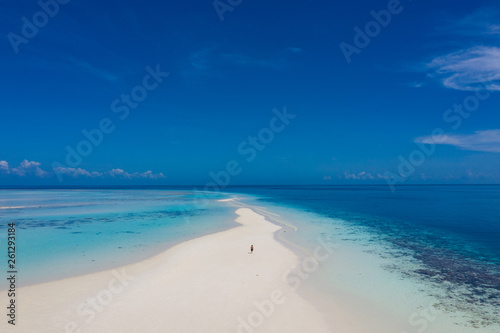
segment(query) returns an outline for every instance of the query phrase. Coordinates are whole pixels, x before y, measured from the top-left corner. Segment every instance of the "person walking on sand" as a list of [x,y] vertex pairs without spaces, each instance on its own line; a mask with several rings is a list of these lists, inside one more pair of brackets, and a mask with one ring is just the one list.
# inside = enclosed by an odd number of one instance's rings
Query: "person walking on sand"
[[254,247],[252,244],[250,249],[251,251],[251,255],[253,253]]

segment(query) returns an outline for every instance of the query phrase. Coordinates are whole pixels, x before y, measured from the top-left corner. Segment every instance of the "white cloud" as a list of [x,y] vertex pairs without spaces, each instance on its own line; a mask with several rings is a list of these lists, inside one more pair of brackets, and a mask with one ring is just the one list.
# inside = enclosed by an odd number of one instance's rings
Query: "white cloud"
[[438,32],[443,34],[447,41],[453,41],[464,46],[437,57],[425,66],[425,70],[431,70],[430,76],[439,78],[446,88],[469,91],[484,89],[500,91],[500,49],[498,45],[498,38],[500,34],[500,4],[489,4],[479,7],[464,17],[450,19],[445,21],[445,26],[438,28]]
[[166,178],[163,173],[155,174],[151,173],[153,172],[149,170],[145,172],[139,174],[139,177],[143,178],[154,179]]
[[500,91],[500,47],[477,46],[469,49],[451,53],[433,59],[427,66],[435,72],[432,76],[437,76],[445,87],[453,89],[471,91],[481,89],[486,89]]
[[141,173],[138,172],[132,173],[127,172],[122,169],[116,168],[109,171],[103,173],[94,171],[90,172],[84,169],[80,168],[61,167],[57,167],[53,170],[61,175],[71,176],[75,178],[82,177],[93,177],[91,178],[108,176],[115,177],[120,177],[126,179],[141,179],[139,178],[147,179],[155,179],[166,178],[163,173],[154,174],[149,170],[145,172]]
[[472,134],[467,135],[449,134],[445,134],[436,139],[436,137],[426,136],[415,139],[415,142],[431,144],[439,144],[455,146],[464,150],[488,152],[493,152],[500,153],[500,129],[495,129],[493,130],[489,130],[477,131]]
[[53,169],[58,174],[70,176],[76,178],[80,176],[89,177],[99,177],[103,176],[103,174],[99,172],[90,172],[84,169],[80,168],[61,167],[57,167]]
[[364,180],[371,179],[375,179],[375,177],[370,173],[368,173],[364,171],[363,171],[356,174],[354,173],[350,173],[346,172],[344,173],[344,177],[345,179]]
[[114,177],[115,176],[123,176],[125,178],[131,178],[131,175],[127,172],[126,172],[122,169],[112,169],[107,173]]
[[73,168],[60,166],[53,168],[53,172],[49,174],[49,173],[40,168],[41,162],[29,161],[26,159],[21,162],[19,166],[15,168],[10,168],[8,162],[0,159],[0,174],[11,174],[22,177],[32,175],[41,178],[57,175],[68,176],[75,178],[83,177],[92,178],[109,176],[114,177],[121,177],[127,179],[157,179],[166,178],[163,173],[159,173],[155,174],[150,170],[141,173],[137,172],[133,173],[129,173],[121,169],[115,169],[105,172],[90,171],[80,168]]
[[0,160],[0,172],[8,173],[10,172],[9,169],[9,165],[7,161],[2,160],[1,162]]
[[141,173],[136,172],[134,173],[129,173],[125,171],[122,169],[112,169],[111,171],[107,172],[107,173],[113,177],[119,176],[128,179],[136,178],[153,179],[165,178],[165,177],[162,172],[158,174],[154,174],[149,170],[145,172]]
[[11,173],[12,173],[19,176],[34,175],[38,177],[42,178],[48,175],[48,173],[40,168],[40,163],[35,161],[29,161],[26,159],[24,159],[17,168],[10,169]]

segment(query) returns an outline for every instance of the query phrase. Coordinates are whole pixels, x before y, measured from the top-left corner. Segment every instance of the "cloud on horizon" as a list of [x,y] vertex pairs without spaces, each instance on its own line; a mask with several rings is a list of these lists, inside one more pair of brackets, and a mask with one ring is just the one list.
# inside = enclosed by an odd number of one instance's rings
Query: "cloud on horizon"
[[463,150],[486,152],[491,152],[500,153],[500,129],[495,129],[493,130],[489,130],[477,131],[472,134],[467,135],[451,134],[445,134],[439,137],[440,138],[436,142],[436,138],[431,136],[425,136],[415,139],[416,143],[436,144],[449,145],[457,147]]
[[167,178],[162,174],[164,173],[154,174],[149,170],[145,172],[141,173],[136,172],[134,173],[129,173],[121,169],[113,169],[111,170],[106,173],[113,177],[120,176],[127,179],[140,178],[148,179],[152,179]]
[[102,173],[98,172],[90,172],[86,170],[81,168],[61,167],[56,167],[52,170],[57,173],[61,175],[72,176],[70,177],[78,178],[79,176],[90,177],[94,178],[95,177],[102,177],[103,175]]
[[372,180],[376,178],[370,173],[363,171],[356,174],[357,173],[350,173],[346,171],[343,176],[344,176],[345,179],[362,180]]
[[15,168],[10,168],[9,163],[4,160],[0,160],[0,175],[6,176],[7,175],[13,175],[21,177],[30,176],[34,176],[40,178],[44,178],[58,176],[69,176],[73,178],[78,178],[82,177],[89,178],[105,178],[107,177],[129,179],[161,179],[167,177],[162,173],[155,174],[150,170],[140,173],[138,172],[130,173],[121,169],[114,169],[105,172],[89,171],[81,168],[61,167],[56,167],[50,172],[44,170],[40,167],[41,163],[34,161],[29,161],[26,159],[21,162],[19,166]]
[[48,172],[45,171],[40,168],[40,162],[30,161],[26,159],[20,163],[18,167],[14,168],[10,168],[7,161],[0,161],[0,168],[3,173],[11,174],[21,176],[33,175],[37,177],[42,178],[48,176]]
[[0,172],[4,173],[8,173],[9,171],[9,166],[8,162],[4,161],[0,161]]

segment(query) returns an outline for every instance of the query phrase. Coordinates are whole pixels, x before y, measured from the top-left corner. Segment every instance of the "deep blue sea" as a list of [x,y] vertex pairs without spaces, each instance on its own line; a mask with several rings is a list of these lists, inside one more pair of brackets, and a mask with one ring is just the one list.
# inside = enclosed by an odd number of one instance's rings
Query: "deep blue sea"
[[[476,329],[480,332],[500,332],[500,242],[500,185],[438,185],[434,186],[398,186],[393,193],[387,186],[262,186],[225,188],[222,193],[204,193],[192,191],[192,187],[107,188],[33,189],[0,190],[0,231],[0,244],[5,242],[7,222],[16,222],[18,237],[18,258],[22,276],[21,283],[28,284],[92,272],[144,259],[184,240],[234,227],[235,206],[218,200],[235,197],[240,204],[258,207],[271,221],[289,224],[297,228],[297,232],[287,234],[286,239],[312,251],[319,237],[335,242],[339,249],[334,260],[323,263],[319,282],[348,293],[358,293],[374,304],[404,316],[417,306],[431,306],[446,314],[435,322],[436,332],[447,325],[462,329]],[[420,327],[407,320],[408,324],[405,332],[420,332]]]
[[400,246],[408,246],[420,244],[457,251],[470,258],[489,263],[500,264],[500,185],[446,185],[424,186],[400,186],[393,192],[385,185],[379,186],[272,186],[245,188],[233,188],[229,191],[239,191],[260,196],[262,201],[284,204],[333,218],[339,218],[355,225],[361,225],[399,244],[402,239],[405,243]]

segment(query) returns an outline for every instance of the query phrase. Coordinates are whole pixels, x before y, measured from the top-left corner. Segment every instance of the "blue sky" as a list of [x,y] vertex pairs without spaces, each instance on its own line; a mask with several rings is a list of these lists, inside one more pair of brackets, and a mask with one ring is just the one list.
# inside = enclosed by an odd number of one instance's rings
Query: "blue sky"
[[239,184],[327,184],[500,183],[500,82],[500,6],[498,2],[445,1],[328,1],[324,0],[295,2],[209,1],[44,1],[25,1],[0,4],[1,26],[4,36],[1,48],[2,121],[0,125],[0,185],[75,184]]

